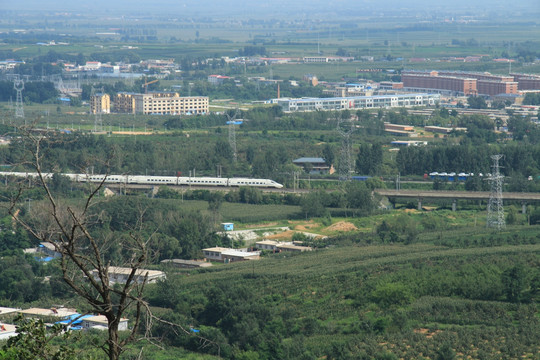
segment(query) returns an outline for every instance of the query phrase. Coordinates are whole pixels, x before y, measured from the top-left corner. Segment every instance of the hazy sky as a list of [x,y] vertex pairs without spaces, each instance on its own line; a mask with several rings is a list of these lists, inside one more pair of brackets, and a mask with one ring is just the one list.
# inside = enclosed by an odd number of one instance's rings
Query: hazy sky
[[515,12],[525,10],[529,13],[540,13],[540,0],[453,0],[449,1],[437,0],[332,0],[275,0],[271,1],[255,0],[89,0],[83,1],[73,0],[69,1],[51,0],[0,0],[0,10],[9,10],[68,11],[100,13],[113,11],[123,13],[129,13],[141,11],[146,12],[165,13],[179,15],[183,14],[189,16],[206,12],[210,13],[214,16],[219,16],[220,13],[230,14],[238,11],[238,15],[249,13],[263,14],[267,12],[273,14],[282,12],[294,17],[295,11],[319,13],[326,11],[338,12],[343,11],[353,11],[361,14],[363,10],[387,12],[404,8],[423,12],[438,11],[479,11]]

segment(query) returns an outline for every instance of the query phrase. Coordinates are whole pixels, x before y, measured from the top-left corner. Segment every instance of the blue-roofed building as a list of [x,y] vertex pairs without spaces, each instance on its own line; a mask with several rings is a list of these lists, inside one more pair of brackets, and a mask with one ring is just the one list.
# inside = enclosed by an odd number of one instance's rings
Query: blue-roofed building
[[225,231],[233,231],[234,229],[234,224],[232,223],[221,223],[222,229]]
[[243,120],[230,120],[232,121],[227,121],[226,124],[228,125],[232,124],[236,125],[240,125],[243,124]]
[[93,315],[82,315],[77,313],[72,315],[67,316],[62,320],[55,323],[56,324],[61,324],[67,326],[72,330],[81,330],[82,328],[82,323],[84,319],[89,318],[95,316]]
[[309,170],[309,174],[334,174],[335,170],[332,164],[328,165],[324,159],[319,157],[304,157],[293,160],[293,164],[294,164],[305,169],[305,170]]

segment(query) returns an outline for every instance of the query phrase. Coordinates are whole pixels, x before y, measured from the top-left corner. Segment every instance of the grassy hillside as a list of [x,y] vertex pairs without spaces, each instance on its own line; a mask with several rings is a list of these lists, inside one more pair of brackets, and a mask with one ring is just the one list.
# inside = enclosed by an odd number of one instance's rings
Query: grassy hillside
[[[198,273],[170,275],[166,283],[157,286],[151,297],[151,303],[168,317],[187,321],[218,344],[222,356],[233,358],[304,358],[352,359],[437,358],[473,358],[478,359],[535,358],[540,350],[540,325],[537,306],[540,277],[540,244],[531,239],[531,245],[455,248],[426,244],[397,245],[343,246],[300,254],[282,254],[270,255],[260,261],[218,266],[209,271]],[[181,336],[169,336],[164,332],[167,342],[191,348],[190,340]],[[218,345],[207,351],[217,353]]]

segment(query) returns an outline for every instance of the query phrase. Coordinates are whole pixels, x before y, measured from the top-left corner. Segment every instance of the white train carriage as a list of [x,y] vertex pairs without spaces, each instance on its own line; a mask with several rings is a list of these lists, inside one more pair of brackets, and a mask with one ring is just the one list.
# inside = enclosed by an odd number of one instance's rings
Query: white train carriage
[[242,178],[229,178],[229,186],[234,186],[238,187],[242,186],[257,187],[268,187],[281,188],[284,186],[272,180],[268,179],[264,179]]
[[[137,175],[118,175],[88,174],[80,174],[66,173],[61,174],[76,182],[86,182],[112,184],[129,184],[152,185],[177,185],[210,186],[239,187],[244,186],[266,188],[283,188],[283,185],[269,179],[239,178],[196,177],[155,176]],[[38,173],[32,172],[0,172],[0,176],[10,176],[27,178],[32,177],[38,177]],[[42,176],[47,179],[52,178],[53,173],[42,173]]]

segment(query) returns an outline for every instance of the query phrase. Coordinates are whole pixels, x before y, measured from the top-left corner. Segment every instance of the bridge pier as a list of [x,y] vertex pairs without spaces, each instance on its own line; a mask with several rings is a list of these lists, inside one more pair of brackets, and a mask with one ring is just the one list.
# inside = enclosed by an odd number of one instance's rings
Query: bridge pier
[[453,199],[452,204],[452,210],[454,213],[457,209],[457,199]]
[[418,210],[421,211],[422,211],[422,198],[418,198]]
[[526,206],[527,208],[527,203],[524,201],[522,201],[522,214],[526,214],[527,211]]

